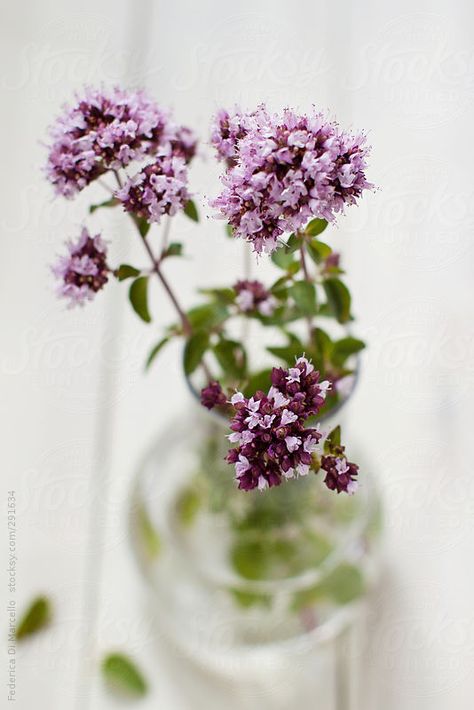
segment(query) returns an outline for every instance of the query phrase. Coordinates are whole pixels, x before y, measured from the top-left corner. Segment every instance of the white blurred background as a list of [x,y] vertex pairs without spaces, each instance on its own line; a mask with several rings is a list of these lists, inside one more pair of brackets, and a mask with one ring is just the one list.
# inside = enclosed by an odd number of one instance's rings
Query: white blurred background
[[[468,2],[441,0],[390,3],[263,0],[251,2],[164,0],[9,3],[2,1],[0,84],[2,132],[0,275],[1,468],[3,497],[14,488],[18,504],[18,604],[21,608],[40,590],[53,596],[56,611],[53,629],[28,643],[18,654],[17,707],[51,710],[114,708],[118,703],[104,692],[96,662],[109,648],[122,648],[133,654],[151,680],[153,691],[140,708],[192,709],[160,667],[142,603],[142,589],[126,535],[127,499],[138,459],[160,429],[188,406],[187,394],[179,372],[179,348],[169,348],[146,378],[141,371],[145,354],[172,313],[162,294],[153,293],[154,324],[146,328],[126,306],[124,288],[113,284],[86,309],[67,313],[55,297],[49,267],[66,238],[76,235],[93,188],[74,202],[55,200],[41,173],[46,129],[61,106],[83,83],[145,85],[161,104],[173,107],[178,120],[195,128],[205,144],[210,116],[217,107],[238,103],[247,108],[265,100],[272,108],[317,106],[337,116],[342,125],[367,129],[373,148],[369,178],[381,188],[341,219],[336,241],[342,246],[360,334],[370,342],[353,408],[353,431],[371,455],[386,513],[384,581],[374,600],[366,665],[366,710],[418,710],[471,709],[474,695],[474,570],[472,441],[474,376],[473,223],[474,15]],[[222,238],[222,224],[205,218],[197,228],[184,218],[176,224],[193,259],[170,264],[169,275],[180,283],[186,304],[192,305],[194,287],[211,277],[217,284],[233,278],[241,249]],[[136,248],[120,215],[98,214],[88,222],[110,240],[116,260],[132,260]],[[217,172],[206,146],[207,159],[197,160],[190,180],[201,204],[217,190]],[[5,580],[1,589],[2,609],[9,598]]]

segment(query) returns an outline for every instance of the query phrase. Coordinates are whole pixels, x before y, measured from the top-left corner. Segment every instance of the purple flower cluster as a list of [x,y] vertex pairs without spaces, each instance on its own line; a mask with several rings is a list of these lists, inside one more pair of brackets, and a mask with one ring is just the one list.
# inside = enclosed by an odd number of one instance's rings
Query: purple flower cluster
[[190,130],[175,125],[164,111],[142,91],[125,91],[119,88],[109,90],[86,88],[82,95],[78,95],[74,107],[66,106],[50,130],[52,142],[49,151],[46,174],[58,194],[71,198],[107,170],[123,168],[135,160],[143,159],[146,155],[179,155],[188,160],[195,154],[196,142]]
[[164,214],[173,216],[190,198],[187,188],[187,170],[185,160],[180,157],[161,157],[145,167],[128,181],[115,195],[122,204],[125,210],[149,221],[158,223]]
[[[328,455],[321,458],[321,469],[326,472],[326,476],[324,482],[330,490],[336,490],[338,493],[343,492],[350,494],[354,494],[358,487],[358,482],[355,480],[358,474],[358,466],[354,463],[350,462],[342,455],[338,456]],[[341,454],[343,453],[343,447],[339,447],[342,449]]]
[[227,404],[227,398],[222,389],[221,385],[216,381],[211,381],[206,387],[201,390],[201,404],[209,410],[217,406],[221,406]]
[[254,113],[243,115],[239,113],[232,117],[223,111],[218,114],[212,140],[221,156],[231,160],[232,166],[222,175],[223,190],[211,203],[233,228],[234,235],[251,242],[256,253],[271,252],[277,247],[277,240],[282,234],[303,229],[311,218],[316,217],[332,221],[347,205],[354,204],[364,191],[373,187],[365,178],[366,160],[369,151],[364,134],[354,135],[341,131],[336,123],[327,121],[323,115],[315,112],[301,116],[288,109],[281,115],[270,115],[262,105]]
[[107,251],[104,243],[99,235],[91,237],[87,229],[83,227],[79,240],[75,243],[69,242],[69,254],[60,258],[52,268],[54,275],[61,280],[57,294],[70,300],[70,307],[76,305],[83,305],[87,300],[92,300],[96,293],[104,287],[108,280],[109,269],[106,261]]
[[274,311],[277,301],[262,283],[256,280],[239,280],[233,287],[237,294],[236,302],[241,312],[249,312],[256,311],[262,315],[268,317],[272,315]]
[[307,428],[305,424],[308,417],[316,414],[324,402],[329,382],[319,382],[319,374],[305,357],[301,357],[296,362],[295,366],[286,370],[275,367],[272,372],[272,385],[267,395],[260,391],[248,400],[240,391],[232,396],[231,403],[235,409],[235,415],[231,421],[229,440],[237,446],[228,451],[227,462],[234,464],[239,488],[246,490],[257,488],[261,490],[281,483],[283,478],[307,475],[313,463],[312,455],[316,450],[322,435],[318,428]]

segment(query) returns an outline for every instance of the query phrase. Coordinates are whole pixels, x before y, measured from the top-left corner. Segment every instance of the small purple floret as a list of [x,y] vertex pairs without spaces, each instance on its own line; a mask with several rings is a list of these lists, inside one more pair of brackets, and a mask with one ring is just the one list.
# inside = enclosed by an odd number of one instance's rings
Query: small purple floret
[[262,315],[268,317],[273,314],[276,304],[276,300],[272,294],[268,291],[262,283],[256,280],[239,280],[233,287],[236,292],[236,302],[241,312],[249,312],[256,311]]
[[227,399],[218,381],[211,381],[206,387],[201,390],[201,404],[205,407],[210,410],[217,406],[226,404]]
[[77,305],[83,305],[87,301],[92,300],[97,292],[102,289],[108,280],[109,269],[106,261],[107,251],[104,243],[99,235],[91,237],[87,229],[83,228],[79,239],[76,243],[68,242],[69,255],[60,257],[58,261],[52,268],[53,273],[60,281],[57,294],[68,299],[70,307]]
[[358,466],[354,463],[350,462],[343,456],[337,456],[323,456],[321,462],[321,469],[326,472],[326,476],[324,482],[330,490],[335,490],[339,493],[344,492],[351,494],[356,492],[358,485],[356,478],[358,474]]

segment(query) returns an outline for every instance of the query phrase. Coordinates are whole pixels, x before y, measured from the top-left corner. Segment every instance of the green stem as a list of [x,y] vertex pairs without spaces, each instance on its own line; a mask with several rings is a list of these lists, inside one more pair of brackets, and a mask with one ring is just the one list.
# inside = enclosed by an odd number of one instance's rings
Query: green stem
[[175,308],[181,321],[184,335],[188,337],[192,334],[192,328],[188,318],[179,303],[170,285],[161,270],[159,261],[155,257],[151,248],[147,241],[146,237],[141,237],[142,242],[149,256],[152,263],[153,271],[157,276],[168,295]]
[[[147,240],[146,236],[142,236],[140,232],[139,227],[135,219],[130,215],[132,221],[139,234],[141,240],[152,264],[152,270],[156,275],[171,301],[178,315],[182,325],[184,336],[189,337],[192,333],[192,327],[190,322],[168,281],[160,268],[161,260],[156,258]],[[169,216],[164,229],[162,255],[165,251],[171,224],[171,220]],[[213,379],[207,365],[203,359],[202,367],[208,380]],[[119,188],[122,188],[122,182],[117,171],[113,170]]]
[[[300,259],[301,265],[305,280],[309,283],[313,284],[313,280],[311,277],[307,266],[305,250],[305,243],[303,239],[300,248]],[[314,340],[314,336],[315,330],[312,316],[308,315],[306,318],[308,328],[309,340],[311,344]]]

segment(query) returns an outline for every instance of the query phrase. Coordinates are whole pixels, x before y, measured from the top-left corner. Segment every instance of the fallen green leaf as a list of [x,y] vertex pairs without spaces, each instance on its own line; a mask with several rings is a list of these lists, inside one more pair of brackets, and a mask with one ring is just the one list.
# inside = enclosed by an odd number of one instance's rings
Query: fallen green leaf
[[50,601],[44,596],[39,596],[33,600],[27,610],[21,618],[16,630],[16,639],[20,640],[28,636],[37,632],[47,626],[51,619],[52,613]]
[[113,653],[106,656],[102,663],[102,671],[105,679],[111,688],[127,695],[144,696],[147,691],[147,684],[142,674],[133,661],[128,657],[120,653]]

